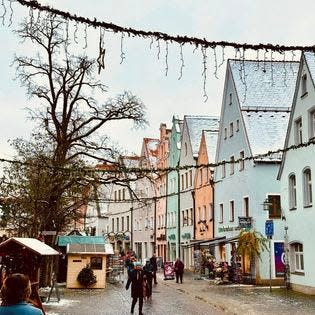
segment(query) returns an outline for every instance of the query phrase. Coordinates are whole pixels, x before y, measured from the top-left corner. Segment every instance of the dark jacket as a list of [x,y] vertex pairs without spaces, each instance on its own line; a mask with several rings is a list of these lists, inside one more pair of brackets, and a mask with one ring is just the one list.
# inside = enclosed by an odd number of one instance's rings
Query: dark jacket
[[135,269],[130,272],[126,286],[126,290],[128,290],[131,283],[131,296],[132,298],[136,298],[143,297],[143,272],[144,271]]
[[179,260],[180,261],[177,261],[175,262],[174,269],[176,273],[183,273],[184,271],[184,266],[183,262]]
[[155,257],[151,257],[150,259],[150,263],[153,271],[157,271],[157,258]]

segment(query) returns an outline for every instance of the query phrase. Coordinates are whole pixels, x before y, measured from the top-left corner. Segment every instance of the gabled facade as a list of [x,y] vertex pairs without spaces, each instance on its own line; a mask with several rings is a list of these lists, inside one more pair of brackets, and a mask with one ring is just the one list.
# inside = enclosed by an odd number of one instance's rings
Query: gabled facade
[[194,249],[190,242],[195,239],[195,213],[194,182],[200,142],[201,140],[202,130],[209,129],[217,129],[219,125],[219,120],[217,117],[203,116],[191,116],[185,115],[184,117],[179,164],[181,168],[179,172],[180,180],[179,199],[180,218],[179,222],[180,226],[180,256],[185,264],[185,268],[189,269],[194,266],[194,256],[193,258]]
[[[217,260],[230,262],[235,256],[237,237],[243,227],[251,228],[265,235],[265,222],[270,219],[274,221],[274,234],[271,244],[272,266],[272,278],[274,282],[283,277],[283,265],[275,264],[276,254],[283,251],[283,241],[284,227],[281,219],[280,192],[280,185],[276,179],[281,159],[280,155],[252,158],[248,160],[241,159],[250,157],[283,147],[295,85],[298,67],[298,63],[292,62],[281,62],[228,60],[227,67],[220,120],[220,126],[216,157],[216,163],[227,162],[215,168],[215,251]],[[258,283],[262,283],[269,279],[269,273],[268,252],[263,252],[261,256],[262,261],[251,262],[248,257],[242,257],[242,269],[244,274],[250,274]],[[269,211],[263,211],[263,202],[268,199],[270,206]],[[239,164],[234,162],[240,158]]]
[[[194,183],[195,195],[195,237],[196,241],[204,241],[212,239],[214,237],[213,230],[214,217],[213,216],[213,199],[214,195],[213,176],[213,172],[214,168],[208,167],[203,167],[201,165],[214,164],[215,160],[215,154],[218,135],[218,129],[211,130],[203,130],[200,145],[197,162],[197,169]],[[203,242],[196,242],[195,248],[199,245],[200,249],[204,247],[208,248],[208,245],[203,245]]]
[[[166,225],[166,203],[167,199],[166,195],[167,191],[167,172],[160,172],[158,176],[155,181],[156,190],[157,194],[156,205],[155,228],[156,238],[156,252],[157,256],[162,257],[162,260],[165,261],[167,257]],[[171,130],[166,128],[166,124],[161,123],[160,128],[160,136],[157,155],[158,158],[157,163],[157,168],[161,169],[165,169],[168,167],[169,145],[169,141]]]
[[[278,177],[281,183],[281,201],[283,209],[283,213],[286,220],[289,256],[290,278],[290,282],[293,289],[299,291],[310,294],[315,294],[314,243],[315,239],[314,232],[315,209],[313,200],[315,193],[312,177],[315,170],[315,153],[314,146],[312,143],[310,146],[294,150],[290,150],[284,153],[282,162]],[[286,137],[285,148],[312,140],[315,136],[315,58],[314,53],[308,52],[302,55],[289,124]]]
[[[180,248],[179,245],[180,234],[179,217],[180,213],[179,208],[179,171],[173,170],[167,173],[167,197],[166,206],[167,212],[165,225],[166,225],[167,254],[167,259],[174,262],[179,255]],[[181,146],[181,141],[182,129],[183,121],[178,118],[177,116],[173,116],[169,143],[169,147],[168,166],[171,168],[175,168],[179,166],[179,161]]]
[[[148,173],[147,176],[139,178],[135,181],[135,191],[136,199],[133,206],[133,247],[138,259],[144,261],[150,258],[156,250],[155,217],[156,219],[156,200],[157,192],[154,183],[155,177],[155,173]],[[144,138],[143,141],[140,159],[140,168],[149,170],[156,167],[158,158],[158,151],[159,139]]]

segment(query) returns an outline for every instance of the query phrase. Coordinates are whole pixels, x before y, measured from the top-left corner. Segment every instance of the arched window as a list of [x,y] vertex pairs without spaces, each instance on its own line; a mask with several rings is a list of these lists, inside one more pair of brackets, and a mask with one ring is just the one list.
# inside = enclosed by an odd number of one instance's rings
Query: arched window
[[296,179],[295,174],[291,174],[289,177],[289,209],[296,209],[297,205],[296,200]]
[[306,168],[303,172],[303,194],[304,206],[308,206],[312,205],[312,187],[311,176],[311,172],[310,168]]

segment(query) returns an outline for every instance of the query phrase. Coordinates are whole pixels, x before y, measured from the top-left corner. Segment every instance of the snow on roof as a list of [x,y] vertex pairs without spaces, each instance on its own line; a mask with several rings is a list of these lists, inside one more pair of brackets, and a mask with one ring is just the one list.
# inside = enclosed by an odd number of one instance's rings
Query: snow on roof
[[315,84],[315,53],[313,52],[305,52],[304,55],[306,61],[312,78],[312,79]]
[[216,151],[217,142],[218,136],[218,131],[210,130],[204,130],[205,139],[207,151],[208,159],[208,163],[215,163]]
[[[270,111],[265,112],[261,111],[256,112],[254,111],[242,111],[248,137],[251,148],[254,155],[265,153],[271,150],[276,150],[280,148],[283,148],[289,119],[290,115],[289,111],[278,112]],[[267,160],[273,159],[281,159],[281,154],[267,158]]]
[[190,116],[186,115],[184,119],[186,120],[191,143],[192,151],[194,156],[197,156],[198,154],[200,142],[203,130],[218,130],[219,126],[219,119],[218,117],[210,116]]
[[[251,149],[254,155],[264,153],[282,148],[284,144],[295,88],[299,64],[298,62],[254,61],[230,60],[229,62],[239,101]],[[281,159],[281,154],[262,159],[267,160]]]
[[298,62],[261,61],[241,60],[229,60],[229,62],[239,101],[241,108],[249,106],[252,107],[291,107],[293,98],[299,65]]
[[104,245],[105,243],[104,237],[102,236],[82,236],[78,235],[66,236],[60,236],[62,235],[58,236],[58,243],[57,241],[58,246],[65,246],[68,244],[93,244]]
[[159,139],[148,138],[144,138],[143,141],[145,148],[145,152],[146,156],[145,157],[149,162],[151,166],[155,166],[157,162],[158,151],[158,147],[160,142]]
[[59,252],[54,249],[43,242],[37,239],[33,238],[26,238],[12,237],[7,240],[1,243],[0,246],[0,250],[1,252],[1,248],[8,246],[8,244],[13,242],[18,244],[24,247],[26,247],[32,251],[43,256],[55,255],[59,255]]

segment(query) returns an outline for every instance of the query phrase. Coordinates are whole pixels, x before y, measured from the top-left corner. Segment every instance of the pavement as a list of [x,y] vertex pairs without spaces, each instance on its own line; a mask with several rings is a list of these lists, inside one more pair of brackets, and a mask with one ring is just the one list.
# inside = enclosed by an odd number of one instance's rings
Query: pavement
[[[213,282],[207,279],[201,279],[191,272],[185,272],[183,280],[183,284],[178,284],[173,280],[164,280],[163,273],[159,272],[157,276],[158,280],[158,284],[153,287],[153,291],[152,300],[144,303],[143,313],[146,315],[152,314],[193,315],[215,314],[213,315],[234,314],[271,314],[291,315],[296,314],[315,314],[315,297],[300,294],[280,288],[274,288],[269,293],[269,287],[262,287],[250,285],[214,285]],[[94,289],[79,290],[81,289],[69,289],[61,288],[61,300],[58,304],[53,295],[50,302],[44,304],[47,311],[47,315],[73,315],[78,314],[101,315],[119,315],[130,314],[131,299],[130,294],[130,290],[125,291],[125,283],[108,284],[105,290]]]

